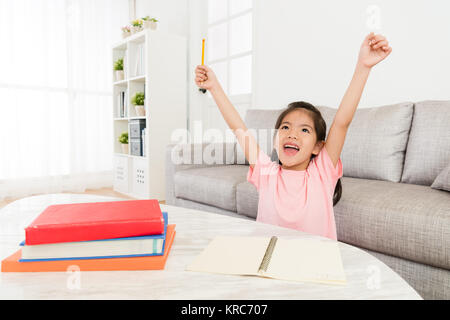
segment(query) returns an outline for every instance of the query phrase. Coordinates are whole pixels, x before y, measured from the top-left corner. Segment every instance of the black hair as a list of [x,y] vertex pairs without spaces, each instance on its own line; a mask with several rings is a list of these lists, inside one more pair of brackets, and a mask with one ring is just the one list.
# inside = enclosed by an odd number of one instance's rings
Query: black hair
[[[317,141],[325,141],[326,137],[326,123],[321,114],[319,110],[311,104],[307,102],[301,101],[293,102],[288,105],[287,108],[282,111],[277,120],[275,125],[275,129],[278,130],[280,126],[282,121],[286,115],[295,110],[302,109],[308,110],[311,117],[313,121],[315,130],[316,131]],[[341,181],[339,178],[335,187],[333,198],[333,207],[339,202],[342,194],[342,186]],[[279,161],[275,148],[272,153],[272,160],[276,159],[281,166],[282,164],[280,160]],[[312,154],[311,161],[316,155]]]

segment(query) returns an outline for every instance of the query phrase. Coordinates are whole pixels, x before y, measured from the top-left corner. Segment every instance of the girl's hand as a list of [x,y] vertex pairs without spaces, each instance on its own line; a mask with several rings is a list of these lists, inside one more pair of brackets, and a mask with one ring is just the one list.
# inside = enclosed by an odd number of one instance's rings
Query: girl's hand
[[212,70],[208,67],[204,65],[198,65],[195,70],[195,82],[200,88],[204,89],[209,90],[213,89],[219,85],[219,83],[216,76]]
[[364,40],[361,46],[358,59],[358,63],[370,68],[386,58],[392,51],[387,40],[384,36],[380,35],[375,35],[372,31]]

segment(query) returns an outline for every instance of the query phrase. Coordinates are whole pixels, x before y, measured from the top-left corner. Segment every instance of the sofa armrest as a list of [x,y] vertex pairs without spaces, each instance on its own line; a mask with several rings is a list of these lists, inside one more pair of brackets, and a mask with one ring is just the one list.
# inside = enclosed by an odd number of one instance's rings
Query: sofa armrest
[[166,188],[165,192],[166,204],[170,205],[175,203],[175,196],[174,192],[175,188],[174,181],[175,175],[177,171],[185,170],[195,168],[229,165],[236,164],[236,142],[231,143],[203,143],[181,144],[171,144],[166,147],[166,153],[165,184]]

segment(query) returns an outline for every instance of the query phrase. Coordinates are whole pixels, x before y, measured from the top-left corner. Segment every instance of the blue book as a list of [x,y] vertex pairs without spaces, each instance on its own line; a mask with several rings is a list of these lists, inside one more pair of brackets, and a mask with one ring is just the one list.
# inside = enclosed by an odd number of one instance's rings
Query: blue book
[[168,212],[162,212],[164,221],[164,233],[160,235],[154,235],[134,237],[118,238],[89,241],[71,242],[34,245],[25,245],[25,241],[19,244],[22,248],[22,256],[19,262],[43,261],[66,260],[93,259],[132,257],[149,256],[163,255],[168,222]]

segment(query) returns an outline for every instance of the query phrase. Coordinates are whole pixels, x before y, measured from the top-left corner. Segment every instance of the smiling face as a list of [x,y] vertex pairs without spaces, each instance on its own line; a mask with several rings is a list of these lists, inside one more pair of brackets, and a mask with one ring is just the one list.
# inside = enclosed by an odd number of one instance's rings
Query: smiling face
[[282,120],[277,132],[274,145],[278,155],[278,157],[282,164],[282,168],[290,170],[305,170],[308,166],[312,154],[318,155],[322,146],[322,142],[317,142],[317,137],[313,121],[308,111],[303,109],[297,109],[288,113]]

